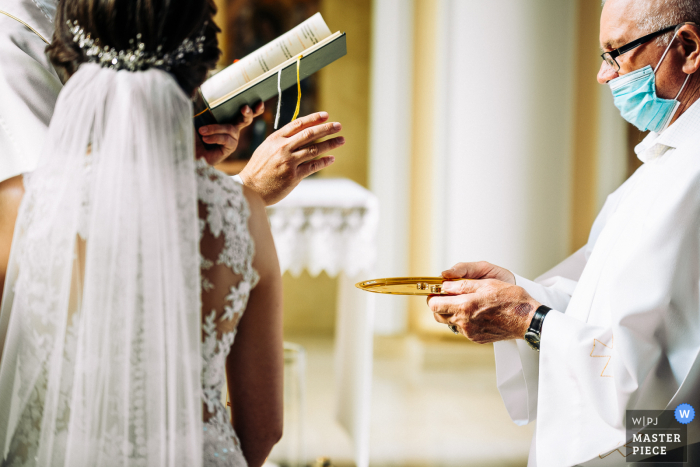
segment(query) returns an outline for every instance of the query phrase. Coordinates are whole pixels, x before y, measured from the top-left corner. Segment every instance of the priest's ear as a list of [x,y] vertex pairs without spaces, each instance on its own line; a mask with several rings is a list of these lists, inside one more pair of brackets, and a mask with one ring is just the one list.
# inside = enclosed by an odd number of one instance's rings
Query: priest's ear
[[680,44],[683,48],[685,59],[682,69],[683,72],[690,75],[696,73],[700,68],[700,25],[693,23],[686,23],[678,29],[676,36]]

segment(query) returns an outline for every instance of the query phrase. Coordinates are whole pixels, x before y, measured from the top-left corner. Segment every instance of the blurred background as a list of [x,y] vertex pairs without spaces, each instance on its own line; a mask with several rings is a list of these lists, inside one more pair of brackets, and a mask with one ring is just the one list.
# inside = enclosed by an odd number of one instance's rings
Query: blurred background
[[[376,277],[437,275],[457,262],[486,260],[533,279],[585,244],[592,222],[607,197],[639,166],[633,149],[643,136],[622,120],[612,102],[609,88],[595,82],[601,61],[598,40],[600,1],[585,0],[217,0],[224,68],[320,11],[332,31],[347,32],[348,55],[302,82],[301,115],[325,109],[333,121],[341,121],[347,145],[333,152],[337,162],[316,177],[350,179],[376,195],[380,208]],[[517,427],[511,422],[496,388],[492,347],[472,344],[435,322],[423,298],[380,296],[376,305],[370,458],[371,466],[525,466],[533,427]],[[354,465],[350,438],[334,421],[332,355],[336,324],[337,279],[323,272],[314,277],[306,270],[294,276],[285,272],[285,338],[305,348],[304,464]],[[266,103],[266,112],[247,130],[236,153],[220,168],[235,174],[272,129],[277,98]],[[282,123],[290,121],[296,101],[296,87],[283,93]]]

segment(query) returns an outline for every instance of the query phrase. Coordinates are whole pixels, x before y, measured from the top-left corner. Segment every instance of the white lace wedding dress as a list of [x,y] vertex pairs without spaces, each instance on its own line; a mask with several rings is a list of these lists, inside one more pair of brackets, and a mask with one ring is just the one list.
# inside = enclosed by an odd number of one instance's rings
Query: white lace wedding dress
[[231,424],[228,411],[223,405],[221,396],[225,381],[225,362],[235,338],[237,325],[245,309],[250,291],[257,284],[258,276],[252,265],[254,246],[247,225],[249,210],[240,186],[229,177],[212,168],[201,160],[197,162],[198,186],[198,197],[200,204],[200,237],[206,233],[218,238],[223,237],[224,241],[216,257],[201,257],[202,283],[202,295],[211,292],[215,287],[208,273],[217,264],[225,266],[241,278],[238,284],[231,286],[223,304],[203,314],[202,330],[204,335],[202,348],[203,366],[202,383],[205,412],[209,415],[204,425],[204,466],[247,466],[240,449],[240,444]]
[[252,266],[254,247],[247,225],[249,209],[241,187],[226,176],[193,157],[192,105],[170,74],[156,69],[131,74],[84,63],[66,84],[59,98],[49,132],[46,156],[26,183],[26,194],[19,213],[0,313],[0,462],[3,466],[152,467],[247,466],[221,395],[225,380],[225,363],[250,294],[259,277]]
[[[258,276],[252,266],[254,244],[247,227],[249,209],[241,187],[229,177],[207,165],[203,160],[196,162],[198,199],[200,204],[200,239],[206,234],[223,240],[219,253],[216,257],[201,256],[201,285],[203,294],[211,292],[215,287],[207,273],[216,265],[223,265],[242,278],[237,284],[230,287],[230,291],[219,306],[202,314],[202,375],[201,379],[205,418],[203,429],[203,466],[208,467],[243,467],[247,465],[242,453],[239,441],[231,423],[229,413],[222,401],[222,393],[225,383],[225,362],[235,338],[237,325],[246,307],[250,291],[257,284]],[[39,384],[20,419],[19,426],[10,444],[8,460],[2,466],[36,466],[36,452],[38,447],[43,403],[41,396],[46,384],[45,380]],[[69,339],[75,338],[76,330],[74,321],[67,333]],[[70,418],[69,407],[64,406],[65,418]],[[70,351],[66,353],[66,359],[72,359],[74,355]],[[140,373],[143,369],[133,368],[133,373]],[[64,424],[57,435],[69,427]],[[67,342],[68,347],[73,347],[75,343]],[[83,210],[85,218],[90,214]]]

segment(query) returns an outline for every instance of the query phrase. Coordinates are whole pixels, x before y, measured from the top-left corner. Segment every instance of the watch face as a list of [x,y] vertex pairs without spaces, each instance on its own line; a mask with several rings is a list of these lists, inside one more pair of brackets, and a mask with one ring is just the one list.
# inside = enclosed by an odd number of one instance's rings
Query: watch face
[[524,338],[526,342],[530,345],[530,347],[536,350],[539,350],[540,346],[540,338],[538,334],[529,331],[525,334]]

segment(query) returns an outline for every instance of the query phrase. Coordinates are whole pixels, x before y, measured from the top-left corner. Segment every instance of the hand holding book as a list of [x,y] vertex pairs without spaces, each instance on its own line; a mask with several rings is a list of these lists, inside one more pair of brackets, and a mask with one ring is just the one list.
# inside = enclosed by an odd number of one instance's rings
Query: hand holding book
[[237,149],[240,133],[242,129],[252,124],[254,118],[260,115],[264,112],[264,105],[261,101],[256,108],[252,109],[246,105],[241,110],[241,116],[235,123],[223,124],[212,124],[200,127],[197,130],[201,138],[195,138],[196,148],[196,154],[198,158],[204,158],[208,164],[213,165],[220,163],[230,156]]

